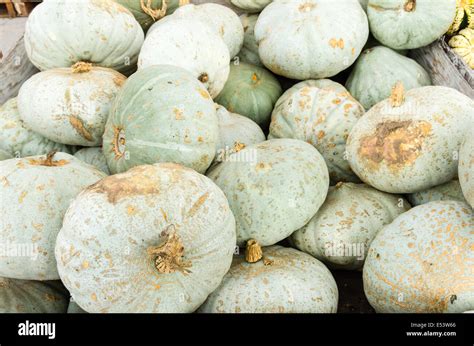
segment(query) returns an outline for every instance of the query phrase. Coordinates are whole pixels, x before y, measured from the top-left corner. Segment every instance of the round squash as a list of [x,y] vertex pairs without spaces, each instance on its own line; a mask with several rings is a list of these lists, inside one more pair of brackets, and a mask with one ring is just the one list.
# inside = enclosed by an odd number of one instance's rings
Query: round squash
[[17,102],[20,116],[28,128],[53,141],[71,145],[96,146],[101,144],[105,126],[112,102],[127,78],[115,70],[98,67],[93,67],[89,64],[83,63],[77,63],[71,68],[60,68],[41,72],[33,76],[25,82],[20,89]]
[[273,245],[289,236],[293,232],[305,225],[318,210],[324,201],[329,187],[329,179],[327,169],[324,160],[317,150],[308,143],[292,139],[272,139],[243,149],[231,155],[227,161],[221,163],[209,171],[208,176],[224,191],[236,219],[237,242],[240,247],[250,240],[256,240],[260,245],[265,246]]
[[416,207],[398,217],[395,221],[381,230],[372,243],[363,270],[364,291],[370,304],[378,313],[458,313],[474,309],[474,254],[472,250],[474,246],[474,214],[467,204],[455,201],[436,201]]
[[165,65],[159,65],[142,69],[129,78],[116,98],[108,119],[103,139],[103,149],[110,172],[114,174],[123,172],[134,166],[159,162],[176,162],[192,168],[199,172],[205,172],[213,160],[218,139],[218,123],[215,106],[204,85],[192,76],[189,72],[177,67]]
[[179,8],[174,12],[174,17],[185,19],[196,19],[209,26],[224,42],[228,48],[231,59],[232,58],[237,55],[242,47],[244,39],[244,32],[243,27],[238,16],[234,11],[227,7],[219,4],[211,3],[203,3],[205,4],[196,5],[190,4]]
[[474,208],[474,139],[472,129],[474,129],[473,125],[470,132],[467,135],[465,140],[460,150],[459,159],[459,179],[463,194],[468,203]]
[[474,114],[474,101],[454,89],[438,86],[429,86],[410,90],[404,94],[402,85],[398,84],[390,98],[375,105],[361,118],[351,130],[346,147],[351,168],[364,182],[380,190],[393,193],[415,193],[452,180],[457,173],[458,151],[466,133],[466,125],[472,123],[472,114]]
[[217,113],[219,129],[219,135],[215,160],[217,162],[221,162],[227,160],[229,155],[246,147],[251,145],[260,143],[265,141],[266,137],[260,127],[254,122],[248,118],[237,114],[228,112],[223,106],[217,106]]
[[431,85],[431,79],[428,73],[414,60],[401,55],[389,48],[378,46],[363,51],[346,83],[346,86],[350,93],[368,110],[377,103],[387,98],[391,95],[391,91],[397,82],[402,82],[406,90]]
[[99,66],[111,68],[120,71],[129,70],[137,61],[139,51],[144,39],[144,34],[139,24],[126,8],[111,0],[83,0],[79,1],[57,0],[47,0],[39,4],[30,15],[26,24],[24,41],[27,54],[33,64],[42,71],[62,67],[69,67],[80,61],[89,62]]
[[259,15],[254,14],[242,14],[240,17],[244,32],[244,38],[243,45],[238,55],[240,62],[249,63],[261,67],[265,67],[262,63],[258,54],[258,45],[256,41],[254,33],[254,28]]
[[338,292],[336,283],[331,273],[322,263],[308,255],[294,249],[277,246],[272,246],[264,249],[266,262],[249,263],[245,262],[244,256],[236,256],[229,271],[225,276],[221,284],[209,297],[198,311],[205,313],[333,313],[337,312]]
[[330,268],[351,270],[362,268],[370,244],[376,235],[384,225],[391,223],[398,216],[409,209],[411,205],[402,198],[379,191],[363,184],[339,183],[334,187],[330,187],[328,195],[324,203],[314,217],[303,227],[291,235],[292,245],[326,263]]
[[333,76],[346,69],[355,62],[366,42],[369,34],[369,28],[366,14],[357,0],[336,1],[318,0],[283,0],[273,2],[266,7],[259,16],[255,28],[255,36],[259,46],[260,59],[267,68],[277,74],[289,78],[302,80],[326,78]]
[[144,31],[146,33],[151,26],[158,20],[164,17],[164,16],[172,14],[178,7],[190,2],[186,0],[115,0],[118,3],[125,7],[131,12]]
[[27,128],[21,119],[17,104],[17,98],[12,98],[0,107],[0,148],[13,156],[22,157],[32,156],[45,154],[55,150],[70,153],[73,149],[68,146],[54,142]]
[[63,227],[58,236],[55,251],[61,278],[76,302],[87,312],[134,312],[192,312],[200,306],[211,292],[215,290],[230,267],[235,246],[235,221],[225,196],[212,181],[190,169],[171,163],[163,163],[132,168],[126,173],[110,176],[83,191],[72,203],[64,219]]
[[273,108],[276,102],[283,92],[280,84],[276,78],[268,71],[264,68],[245,63],[239,63],[237,64],[231,63],[229,77],[223,89],[215,101],[226,108],[231,112],[243,115],[249,118],[262,126],[268,125]]
[[445,0],[441,1],[425,0],[369,0],[367,11],[370,25],[370,29],[375,38],[384,45],[394,49],[414,49],[428,45],[433,42],[447,32],[453,22],[456,12],[456,0]]
[[455,36],[451,38],[449,42],[449,46],[452,47],[454,52],[461,57],[464,62],[472,69],[474,69],[474,28],[467,28],[462,30]]
[[0,313],[65,313],[67,309],[69,296],[68,293],[60,281],[39,281],[21,280],[5,278],[0,278]]
[[102,148],[98,147],[93,147],[89,148],[84,148],[76,152],[74,156],[83,162],[91,165],[108,175],[110,175],[110,172],[108,168],[106,159],[104,154]]
[[106,175],[68,154],[52,152],[46,156],[36,156],[0,161],[0,194],[2,198],[0,205],[0,213],[2,217],[2,222],[0,226],[0,244],[4,245],[7,256],[0,256],[0,276],[11,278],[29,280],[55,280],[59,279],[54,256],[54,248],[57,235],[61,227],[64,215],[72,199],[86,187],[103,178]]
[[273,111],[270,129],[269,138],[293,138],[305,141],[313,145],[325,159],[332,182],[347,181],[356,182],[360,181],[350,168],[345,152],[346,141],[350,131],[355,124],[365,111],[361,104],[355,100],[343,86],[329,80],[308,80],[295,85],[284,93],[277,102]]
[[149,32],[141,49],[138,62],[138,70],[154,65],[172,65],[186,69],[196,78],[206,86],[212,97],[217,96],[224,86],[229,74],[229,65],[230,57],[228,48],[222,39],[207,25],[197,19],[179,18],[169,16],[157,22]]
[[416,206],[434,201],[450,201],[448,200],[458,201],[466,203],[460,184],[458,180],[452,180],[448,182],[431,188],[426,190],[414,193],[407,196],[408,201],[413,205],[411,206]]
[[269,4],[274,0],[230,0],[230,3],[238,8],[243,10],[248,13],[256,13],[260,12]]

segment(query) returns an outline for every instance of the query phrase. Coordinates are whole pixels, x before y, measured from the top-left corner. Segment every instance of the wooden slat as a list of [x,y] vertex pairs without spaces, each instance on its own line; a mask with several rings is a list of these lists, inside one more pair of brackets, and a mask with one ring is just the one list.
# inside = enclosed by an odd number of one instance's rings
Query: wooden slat
[[16,17],[16,12],[12,2],[10,1],[12,0],[0,0],[0,17],[7,17],[12,18]]

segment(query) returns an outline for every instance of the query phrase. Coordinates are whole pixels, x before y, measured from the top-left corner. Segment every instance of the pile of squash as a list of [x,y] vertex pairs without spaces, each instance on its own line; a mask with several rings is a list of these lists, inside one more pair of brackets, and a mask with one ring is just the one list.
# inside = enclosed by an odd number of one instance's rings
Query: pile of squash
[[[195,4],[180,0],[45,0],[33,10],[26,24],[25,45],[29,59],[41,71],[23,83],[18,95],[0,107],[0,312],[88,312],[92,313],[187,312],[337,312],[339,291],[331,270],[362,270],[364,292],[376,312],[466,312],[474,308],[474,100],[456,90],[433,85],[429,74],[405,52],[428,45],[447,33],[467,36],[470,45],[460,53],[473,63],[472,28],[463,25],[472,24],[472,2],[451,0],[234,0]],[[244,12],[240,17],[230,7]]]

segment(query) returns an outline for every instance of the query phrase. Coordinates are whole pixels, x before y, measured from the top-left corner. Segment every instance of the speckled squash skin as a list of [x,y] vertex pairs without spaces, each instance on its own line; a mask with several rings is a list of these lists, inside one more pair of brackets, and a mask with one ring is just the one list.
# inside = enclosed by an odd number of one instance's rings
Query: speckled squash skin
[[284,93],[277,102],[273,111],[270,129],[269,138],[293,138],[305,141],[313,145],[322,155],[326,162],[332,182],[346,181],[359,182],[358,178],[351,170],[345,154],[346,141],[350,131],[357,121],[366,112],[361,104],[355,100],[343,86],[329,80],[308,80],[295,85]]
[[249,239],[256,239],[261,246],[270,246],[286,238],[292,233],[306,224],[318,210],[326,197],[329,185],[329,177],[324,160],[317,150],[308,143],[292,139],[273,139],[246,148],[230,156],[228,160],[219,164],[208,172],[208,176],[221,188],[227,197],[231,208],[236,219],[237,239],[238,246],[243,246]]
[[88,313],[80,307],[73,299],[71,299],[67,308],[67,312],[68,314],[73,313]]
[[377,46],[366,50],[362,53],[346,83],[346,86],[350,93],[368,110],[377,103],[387,98],[391,95],[391,91],[397,82],[402,82],[406,90],[431,85],[431,78],[424,68],[415,61],[400,54],[389,48],[381,46]]
[[249,63],[260,67],[264,67],[263,63],[262,63],[258,54],[258,45],[256,41],[254,33],[254,29],[258,16],[257,14],[242,14],[240,17],[244,32],[244,40],[242,48],[239,53],[238,56],[241,62]]
[[266,138],[261,128],[254,122],[248,118],[238,114],[228,112],[223,106],[217,106],[217,113],[219,129],[219,135],[215,160],[219,162],[226,160],[226,155],[239,150],[245,147],[264,142]]
[[113,101],[126,79],[124,75],[111,69],[98,67],[93,67],[87,72],[74,72],[74,68],[60,68],[41,72],[33,76],[22,85],[17,100],[20,117],[28,128],[55,142],[71,145],[96,146],[102,144],[102,137],[109,112]]
[[375,38],[384,45],[394,49],[413,49],[428,45],[444,34],[450,27],[454,19],[456,11],[456,0],[432,1],[434,0],[369,0],[367,11],[370,25],[370,29]]
[[146,68],[139,71],[129,78],[116,98],[107,122],[103,140],[103,149],[110,172],[114,174],[123,172],[134,166],[159,162],[174,162],[190,167],[199,172],[205,172],[213,160],[218,139],[218,123],[215,106],[204,85],[188,72],[180,68],[167,65],[160,65]]
[[395,221],[381,230],[372,243],[364,267],[363,274],[364,290],[369,302],[376,311],[382,313],[456,313],[474,309],[474,253],[472,249],[474,245],[474,215],[472,209],[465,203],[454,201],[436,201],[416,207],[398,217]]
[[249,13],[256,13],[260,12],[269,4],[274,0],[230,0],[230,3],[238,8],[239,8]]
[[174,12],[174,17],[186,19],[196,19],[209,26],[224,42],[228,48],[229,52],[231,58],[237,55],[242,47],[244,39],[244,32],[243,27],[237,14],[229,8],[219,4],[211,3],[206,3],[199,5],[190,4],[179,8]]
[[[144,31],[146,33],[151,26],[160,18],[155,18],[145,12],[141,6],[140,0],[114,0],[129,10],[133,15]],[[179,6],[180,0],[166,0],[166,8],[165,15],[169,15],[173,13]],[[150,5],[150,9],[154,11],[158,16],[158,12],[163,9],[163,0],[151,0]],[[148,1],[149,0],[144,1],[145,7]]]
[[0,148],[13,156],[23,157],[46,154],[51,151],[54,150],[70,153],[72,148],[63,144],[57,143],[50,140],[27,128],[22,120],[21,120],[17,104],[17,98],[12,98],[0,107]]
[[186,69],[196,78],[205,84],[212,97],[217,96],[224,86],[228,78],[230,57],[228,48],[220,36],[207,25],[197,19],[179,18],[169,16],[159,21],[150,29],[140,52],[138,63],[138,70],[154,65],[171,65]]
[[452,180],[448,182],[431,188],[426,190],[407,195],[407,198],[412,205],[412,206],[416,206],[427,203],[435,201],[458,201],[466,203],[460,184],[458,180]]
[[466,139],[461,147],[459,155],[459,179],[463,194],[468,203],[474,208],[474,139],[472,129],[474,129],[473,125],[470,132],[466,135]]
[[0,313],[65,313],[67,309],[69,296],[63,285],[58,281],[39,281],[21,280],[5,278],[0,278]]
[[62,67],[69,67],[80,61],[87,61],[99,66],[111,68],[120,71],[128,70],[132,65],[136,64],[139,51],[144,39],[144,34],[139,24],[128,10],[113,0],[83,0],[79,1],[57,0],[46,0],[37,6],[28,18],[25,31],[25,46],[28,56],[33,64],[42,71]]
[[82,162],[67,153],[56,153],[49,164],[46,160],[46,156],[37,156],[0,161],[0,194],[1,198],[0,211],[2,218],[0,229],[0,243],[5,245],[12,254],[21,251],[21,256],[10,256],[0,257],[0,276],[18,279],[31,280],[55,280],[59,279],[54,256],[54,248],[57,235],[61,227],[64,215],[71,201],[85,188],[103,178],[105,174]]
[[209,297],[198,311],[205,313],[333,313],[337,312],[338,292],[336,283],[331,273],[321,262],[310,256],[294,249],[277,246],[272,246],[264,249],[265,259],[274,262],[267,266],[261,261],[254,263],[247,263],[242,255],[235,257],[230,270],[225,276],[221,284]]
[[237,64],[231,63],[229,77],[222,91],[215,100],[230,111],[246,116],[260,125],[265,127],[270,121],[271,113],[276,102],[282,93],[282,89],[278,80],[269,71],[264,68],[245,63],[241,63]]
[[91,148],[85,148],[81,149],[74,154],[75,157],[82,161],[95,167],[99,170],[103,172],[108,175],[110,175],[110,173],[105,156],[101,147],[93,147]]
[[[63,227],[58,235],[55,254],[58,261],[58,269],[62,280],[76,302],[87,312],[118,312],[123,313],[158,312],[193,312],[202,304],[210,293],[215,290],[230,267],[235,246],[235,220],[224,195],[212,181],[190,169],[171,163],[138,166],[125,173],[108,177],[82,192],[72,203],[64,219]],[[175,242],[170,241],[172,233],[169,226],[173,226]]]
[[367,40],[369,33],[367,16],[357,0],[332,1],[322,0],[279,0],[271,3],[260,14],[255,27],[255,36],[259,46],[260,59],[267,68],[277,74],[289,78],[302,80],[327,78],[335,75],[352,65],[359,55]]
[[291,235],[292,244],[300,250],[305,252],[324,262],[331,268],[352,270],[361,269],[371,242],[384,225],[391,223],[400,214],[410,209],[410,204],[400,197],[381,192],[364,184],[340,183],[334,187],[330,187],[328,195],[323,205],[309,223]]
[[402,102],[391,98],[378,103],[361,118],[351,130],[346,147],[351,168],[364,182],[382,191],[394,193],[415,193],[452,180],[457,173],[458,151],[474,112],[474,101],[454,89],[438,86],[428,86],[407,91]]

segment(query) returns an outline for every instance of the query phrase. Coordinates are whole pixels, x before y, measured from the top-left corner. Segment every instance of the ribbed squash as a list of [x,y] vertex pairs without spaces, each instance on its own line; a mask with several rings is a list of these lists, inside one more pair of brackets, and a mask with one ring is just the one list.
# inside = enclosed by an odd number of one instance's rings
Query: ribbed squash
[[472,69],[474,69],[474,29],[467,28],[460,31],[456,36],[452,37],[449,41],[449,46],[452,47],[454,52],[461,57],[464,62]]
[[425,190],[408,195],[407,198],[412,205],[415,206],[435,201],[448,201],[450,200],[455,201],[466,202],[460,184],[458,180],[453,180],[443,184]]
[[226,108],[231,112],[243,115],[249,118],[262,126],[268,125],[273,108],[276,102],[282,93],[282,89],[280,84],[276,78],[270,72],[264,68],[245,63],[239,63],[237,64],[231,63],[229,77],[223,89],[215,101]]
[[455,18],[451,26],[447,32],[447,35],[454,35],[460,30],[467,26],[472,29],[474,29],[474,0],[456,0],[456,13]]
[[377,312],[386,313],[457,313],[474,309],[474,254],[472,250],[474,246],[474,214],[471,208],[465,203],[453,201],[437,201],[418,206],[403,214],[379,232],[371,245],[363,270],[364,291],[370,304]]
[[235,221],[225,196],[212,181],[192,170],[176,164],[162,163],[131,168],[128,172],[107,177],[83,191],[72,203],[64,219],[63,226],[57,238],[55,254],[58,262],[58,269],[62,280],[76,302],[87,312],[153,313],[166,312],[192,312],[200,306],[211,292],[215,290],[230,267],[235,247]]
[[238,8],[239,8],[249,13],[257,13],[261,11],[269,4],[274,0],[230,0],[230,3]]
[[247,263],[242,255],[235,257],[229,272],[225,275],[221,284],[209,297],[198,311],[205,313],[333,313],[337,312],[338,292],[335,280],[329,270],[320,262],[314,258],[297,250],[278,246],[272,246],[264,249],[266,259],[255,263]]
[[243,45],[238,55],[241,62],[249,63],[260,67],[264,67],[263,63],[262,63],[258,54],[258,45],[256,41],[254,33],[254,28],[259,15],[254,14],[241,14],[240,18],[244,31],[244,40]]
[[103,140],[103,149],[111,174],[123,172],[134,166],[159,162],[176,162],[192,168],[199,172],[205,172],[210,165],[214,158],[218,137],[218,123],[215,106],[204,85],[188,72],[180,68],[167,65],[160,65],[146,68],[139,71],[129,78],[116,98],[107,122]]
[[101,147],[93,147],[91,148],[84,148],[78,151],[74,155],[75,157],[82,161],[95,167],[99,170],[103,172],[108,175],[110,175],[110,173],[105,156]]
[[466,137],[465,141],[461,147],[459,155],[459,179],[463,194],[470,205],[474,208],[474,138],[472,134],[472,130],[473,126],[470,133]]

